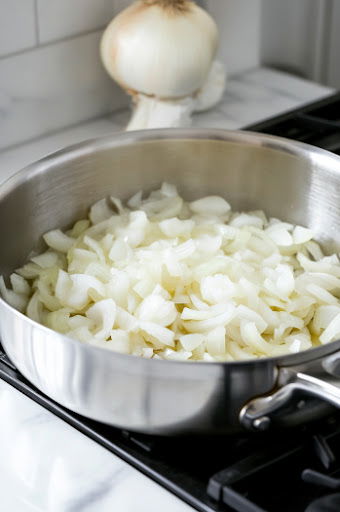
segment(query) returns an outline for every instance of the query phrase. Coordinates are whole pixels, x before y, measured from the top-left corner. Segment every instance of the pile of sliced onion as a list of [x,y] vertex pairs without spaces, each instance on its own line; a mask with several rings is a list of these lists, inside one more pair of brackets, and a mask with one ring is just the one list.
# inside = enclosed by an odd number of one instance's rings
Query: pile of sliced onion
[[272,218],[268,220],[263,212],[233,213],[227,201],[221,197],[212,196],[185,203],[174,186],[165,183],[145,199],[139,191],[124,205],[116,198],[103,199],[92,206],[87,219],[76,222],[72,229],[64,233],[57,228],[44,236],[48,249],[42,254],[37,255],[10,277],[10,287],[6,287],[4,280],[0,278],[0,291],[5,300],[34,320],[70,337],[126,354],[180,361],[229,361],[296,353],[314,346],[330,342],[340,337],[340,263],[337,255],[324,256],[309,229]]

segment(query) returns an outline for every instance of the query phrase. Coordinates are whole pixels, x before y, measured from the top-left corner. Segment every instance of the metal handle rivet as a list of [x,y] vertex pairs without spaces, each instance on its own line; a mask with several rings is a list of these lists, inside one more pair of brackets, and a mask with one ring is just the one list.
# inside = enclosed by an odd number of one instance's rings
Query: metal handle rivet
[[268,429],[270,425],[271,421],[269,417],[268,416],[264,416],[254,420],[253,425],[256,430],[260,430],[263,431]]

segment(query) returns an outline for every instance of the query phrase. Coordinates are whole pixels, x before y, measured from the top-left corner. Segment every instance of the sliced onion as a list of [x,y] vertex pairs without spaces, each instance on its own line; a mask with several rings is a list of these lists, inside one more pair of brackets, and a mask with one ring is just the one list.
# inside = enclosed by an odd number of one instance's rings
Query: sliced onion
[[226,200],[217,196],[208,196],[189,203],[182,199],[173,185],[164,183],[159,190],[153,191],[145,198],[140,190],[131,198],[126,206],[117,198],[102,199],[91,207],[88,219],[79,220],[69,231],[53,230],[44,236],[49,248],[42,254],[34,254],[29,262],[9,277],[11,288],[6,287],[4,279],[0,278],[0,293],[5,300],[35,320],[78,340],[122,353],[148,358],[182,361],[230,361],[300,352],[318,344],[330,342],[340,337],[340,265],[338,255],[324,256],[310,229],[273,218],[268,219],[262,211],[232,213]]
[[48,246],[55,250],[59,251],[63,253],[67,253],[70,248],[74,245],[75,239],[64,234],[60,229],[56,229],[49,232],[45,234],[43,238]]

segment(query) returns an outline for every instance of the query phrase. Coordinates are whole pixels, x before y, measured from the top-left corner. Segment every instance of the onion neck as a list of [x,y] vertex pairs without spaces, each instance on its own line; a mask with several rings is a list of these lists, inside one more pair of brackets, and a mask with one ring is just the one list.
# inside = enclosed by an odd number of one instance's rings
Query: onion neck
[[188,0],[144,0],[144,2],[148,5],[158,5],[168,10],[178,11],[182,12],[188,10],[189,5],[193,3],[192,1]]

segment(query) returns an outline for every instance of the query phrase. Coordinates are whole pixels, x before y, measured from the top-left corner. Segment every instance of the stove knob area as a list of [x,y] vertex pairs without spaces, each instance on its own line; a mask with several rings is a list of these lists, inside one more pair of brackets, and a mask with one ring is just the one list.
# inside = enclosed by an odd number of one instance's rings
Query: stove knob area
[[305,510],[305,512],[340,512],[340,493],[334,493],[336,494],[331,494],[318,499],[312,502]]

